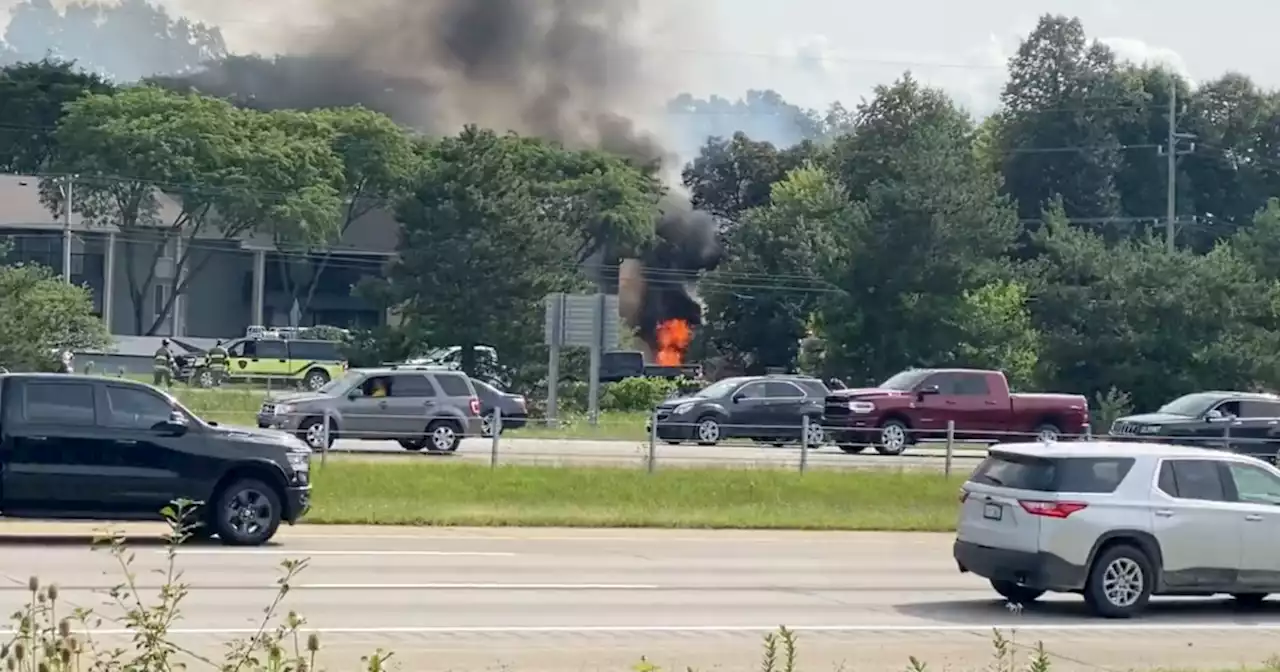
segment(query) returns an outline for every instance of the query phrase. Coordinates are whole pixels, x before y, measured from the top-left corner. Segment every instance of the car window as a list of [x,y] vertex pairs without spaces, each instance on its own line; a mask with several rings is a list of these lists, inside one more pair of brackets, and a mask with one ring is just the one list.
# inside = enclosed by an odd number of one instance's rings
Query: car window
[[952,395],[957,394],[956,390],[956,375],[951,373],[938,373],[932,375],[926,380],[921,389],[936,386],[940,395]]
[[286,344],[282,341],[263,340],[256,343],[256,356],[261,359],[288,359],[288,350]]
[[749,399],[761,399],[766,397],[767,392],[764,382],[753,382],[744,386],[738,391],[737,395]]
[[398,397],[429,398],[436,396],[435,390],[426,376],[420,373],[413,374],[399,374],[393,377],[391,396]]
[[389,396],[393,387],[391,377],[387,376],[372,376],[363,382],[359,387],[364,397],[382,397]]
[[445,396],[454,397],[468,397],[472,396],[472,392],[467,383],[467,379],[461,375],[436,374],[434,378]]
[[764,385],[766,398],[775,399],[790,399],[801,398],[804,396],[804,392],[796,386],[788,382],[780,381],[767,381]]
[[342,358],[337,344],[323,341],[297,341],[288,343],[289,355],[291,359],[314,361],[340,361]]
[[953,393],[957,395],[974,396],[989,396],[990,392],[987,375],[977,374],[963,373],[965,374],[955,374],[953,381]]
[[246,341],[232,347],[229,353],[231,356],[253,358],[257,356],[256,341]]
[[1133,458],[1108,457],[1102,458],[1045,458],[1009,453],[992,453],[975,471],[970,480],[974,482],[1016,489],[1047,492],[1086,493],[1110,493],[1115,491],[1133,466]]
[[1247,464],[1229,463],[1229,470],[1237,490],[1239,501],[1275,505],[1280,504],[1280,478],[1261,468]]
[[1242,401],[1240,407],[1240,417],[1245,418],[1280,418],[1280,402],[1256,400]]
[[476,391],[478,396],[487,401],[491,401],[501,396],[501,392],[487,382],[472,378],[471,381],[473,387]]
[[1182,499],[1213,501],[1227,501],[1225,485],[1222,481],[1218,462],[1210,460],[1189,460],[1166,460],[1162,466],[1158,488],[1171,496]]
[[157,395],[141,389],[115,386],[108,386],[106,390],[110,411],[109,426],[140,429],[148,429],[159,423],[169,421],[174,410],[167,400]]
[[28,421],[78,425],[92,425],[96,423],[96,414],[93,385],[87,383],[33,382],[25,385],[25,417]]

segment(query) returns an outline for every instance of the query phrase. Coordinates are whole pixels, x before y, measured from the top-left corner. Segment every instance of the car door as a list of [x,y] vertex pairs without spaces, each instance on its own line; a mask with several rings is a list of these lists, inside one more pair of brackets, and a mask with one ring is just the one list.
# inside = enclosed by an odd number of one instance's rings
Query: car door
[[945,412],[955,424],[956,437],[1007,442],[1028,438],[1024,436],[1013,436],[997,433],[1007,430],[1007,421],[1010,410],[1007,402],[1002,404],[994,399],[988,376],[980,373],[956,372],[952,380],[953,397],[946,405]]
[[[340,432],[347,437],[364,439],[391,440],[396,438],[388,428],[384,416],[387,407],[391,384],[391,378],[387,375],[368,376],[361,384],[348,392],[347,396],[338,402],[338,408],[341,418]],[[387,393],[383,396],[375,396],[375,391],[380,388]]]
[[929,376],[921,385],[920,389],[937,388],[937,394],[926,394],[915,400],[916,415],[913,419],[913,430],[924,440],[935,440],[945,438],[948,420],[954,419],[958,401],[956,386],[958,374],[951,372],[940,372]]
[[420,372],[404,372],[393,375],[389,395],[383,408],[386,415],[386,428],[396,434],[396,438],[420,439],[425,433],[429,418],[436,413],[438,401],[437,392],[428,376]]
[[10,409],[6,418],[8,438],[4,444],[3,489],[8,509],[65,513],[96,511],[112,512],[120,509],[122,503],[110,474],[103,474],[99,466],[101,452],[111,449],[111,441],[102,437],[98,421],[99,410],[93,382],[85,380],[55,381],[51,380],[27,380],[10,388],[17,398],[5,405]]
[[729,436],[766,438],[772,436],[768,427],[768,400],[765,382],[758,380],[744,384],[733,394],[727,407],[729,416],[726,426],[722,428],[723,435]]
[[256,343],[256,358],[251,367],[260,372],[258,376],[276,379],[283,379],[292,377],[293,372],[290,367],[288,345],[284,340],[261,340]]
[[1231,425],[1230,430],[1231,444],[1235,452],[1251,455],[1275,464],[1280,444],[1280,402],[1257,399],[1249,399],[1240,401],[1240,421]]
[[799,438],[802,421],[802,410],[806,400],[805,392],[799,386],[789,381],[774,380],[765,382],[766,405],[763,410],[764,424],[769,427],[772,434],[792,438]]
[[1229,500],[1228,477],[1217,461],[1204,459],[1166,459],[1161,462],[1152,501],[1151,520],[1153,533],[1160,545],[1163,561],[1162,579],[1171,589],[1189,591],[1227,586],[1235,582],[1240,568],[1242,527],[1246,525],[1239,504]]
[[1240,527],[1240,572],[1237,580],[1244,588],[1260,592],[1274,592],[1280,590],[1280,477],[1271,469],[1244,463],[1225,462],[1244,524]]
[[1193,422],[1188,423],[1179,429],[1179,434],[1193,438],[1195,445],[1206,448],[1227,449],[1233,429],[1232,425],[1238,422],[1238,417],[1241,411],[1239,400],[1224,400],[1211,408],[1202,416]]
[[203,457],[201,438],[192,434],[176,435],[163,431],[158,426],[170,420],[175,410],[166,398],[142,387],[109,384],[102,387],[106,412],[101,423],[101,436],[107,444],[106,449],[94,457],[103,475],[110,473],[117,500],[132,513],[156,513],[185,493],[199,492],[198,484],[213,470],[209,458]]

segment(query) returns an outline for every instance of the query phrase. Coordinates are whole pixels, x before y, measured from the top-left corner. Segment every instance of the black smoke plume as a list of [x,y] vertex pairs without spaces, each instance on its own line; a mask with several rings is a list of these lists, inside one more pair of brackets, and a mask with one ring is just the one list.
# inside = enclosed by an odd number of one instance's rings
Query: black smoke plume
[[[160,84],[230,98],[243,105],[264,109],[363,105],[430,134],[448,134],[468,123],[549,138],[574,148],[599,148],[626,156],[646,166],[673,162],[657,138],[638,129],[633,114],[662,109],[647,74],[643,38],[628,32],[639,23],[641,0],[370,0],[360,3],[332,0],[322,5],[324,29],[285,40],[293,45],[277,58],[230,57],[182,78],[169,78]],[[645,270],[624,285],[638,295],[635,308],[625,316],[652,347],[654,326],[661,320],[678,317],[700,325],[701,309],[685,285],[719,259],[715,222],[679,196],[669,196],[655,224],[658,242],[642,261]]]

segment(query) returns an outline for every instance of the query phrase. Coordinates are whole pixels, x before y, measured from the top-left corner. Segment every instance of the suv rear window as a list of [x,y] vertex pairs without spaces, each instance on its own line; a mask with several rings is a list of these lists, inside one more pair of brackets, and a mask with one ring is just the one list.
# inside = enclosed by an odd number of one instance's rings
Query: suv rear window
[[435,379],[445,396],[456,397],[469,397],[474,395],[465,377],[460,374],[436,374]]
[[1134,459],[1114,457],[1094,458],[1047,458],[1006,453],[992,453],[975,471],[969,479],[973,482],[1002,487],[1043,492],[1106,493],[1114,492],[1134,464]]

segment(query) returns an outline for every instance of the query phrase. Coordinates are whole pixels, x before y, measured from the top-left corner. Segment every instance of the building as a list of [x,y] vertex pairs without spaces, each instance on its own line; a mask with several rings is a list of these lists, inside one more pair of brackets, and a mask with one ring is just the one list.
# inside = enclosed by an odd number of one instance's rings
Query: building
[[[0,238],[7,239],[10,250],[6,263],[40,263],[62,274],[64,237],[69,228],[71,241],[71,281],[91,288],[96,309],[114,334],[211,338],[243,335],[248,325],[297,326],[328,324],[343,327],[368,327],[382,323],[386,318],[376,308],[352,294],[352,287],[365,277],[380,276],[398,241],[399,227],[389,212],[375,210],[351,224],[340,242],[326,253],[304,252],[282,253],[269,238],[255,236],[227,239],[217,230],[204,230],[162,243],[159,231],[121,230],[113,225],[88,225],[73,211],[69,227],[40,202],[38,177],[0,176]],[[180,214],[180,205],[162,195],[160,221],[171,222]],[[173,296],[184,277],[186,287],[177,297]]]

